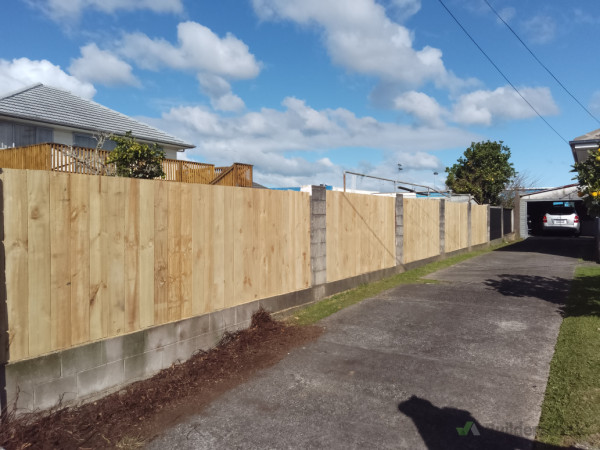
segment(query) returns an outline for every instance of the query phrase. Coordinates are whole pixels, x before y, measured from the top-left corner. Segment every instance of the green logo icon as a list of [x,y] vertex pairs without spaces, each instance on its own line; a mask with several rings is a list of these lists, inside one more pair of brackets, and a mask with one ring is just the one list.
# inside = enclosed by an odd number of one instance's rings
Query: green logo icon
[[469,434],[469,430],[474,436],[479,436],[480,434],[478,429],[476,425],[471,421],[467,421],[464,427],[458,427],[456,428],[459,435],[460,436],[466,436]]

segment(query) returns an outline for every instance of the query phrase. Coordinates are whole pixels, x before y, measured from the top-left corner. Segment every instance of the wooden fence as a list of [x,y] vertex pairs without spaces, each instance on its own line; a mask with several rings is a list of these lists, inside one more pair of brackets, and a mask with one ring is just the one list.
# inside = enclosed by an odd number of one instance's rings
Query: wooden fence
[[474,245],[482,244],[488,242],[489,238],[488,227],[488,205],[471,205],[471,226],[472,240],[471,244]]
[[451,252],[468,247],[468,203],[461,203],[445,202],[445,252]]
[[[0,149],[0,167],[5,168],[20,169],[43,170],[84,174],[106,174],[106,172],[114,171],[114,166],[105,164],[110,151],[76,147],[59,144],[45,143],[25,147],[6,149]],[[215,168],[214,165],[190,161],[166,159],[163,162],[163,170],[165,174],[165,180],[196,184],[215,184],[229,186],[252,187],[253,177],[252,165],[236,163],[231,166]],[[221,175],[227,171],[227,176]]]
[[233,306],[254,300],[310,287],[310,217],[309,194],[301,193],[83,175],[44,171],[4,169],[0,177],[3,189],[7,303],[11,362]]
[[[0,176],[3,209],[6,292],[11,363],[88,343],[310,287],[311,283],[311,218],[310,197],[306,193],[75,174],[55,171],[2,169]],[[326,192],[326,258],[327,282],[396,266],[396,198]],[[403,240],[404,264],[440,254],[440,200],[403,199]],[[445,252],[468,247],[468,205],[445,202]],[[487,206],[471,206],[472,246],[487,242]]]
[[407,263],[439,255],[440,251],[440,200],[412,199],[407,199],[404,199],[404,262]]
[[327,243],[326,247],[327,261],[327,281],[334,281],[385,268],[392,267],[396,264],[395,257],[395,197],[383,197],[328,191],[326,199]]

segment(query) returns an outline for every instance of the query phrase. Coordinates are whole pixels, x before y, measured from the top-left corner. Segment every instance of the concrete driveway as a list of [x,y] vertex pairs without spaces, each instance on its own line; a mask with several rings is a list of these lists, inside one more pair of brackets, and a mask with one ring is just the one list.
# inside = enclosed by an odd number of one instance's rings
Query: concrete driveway
[[149,448],[363,448],[450,449],[479,448],[494,449],[531,448],[538,422],[551,360],[561,320],[561,306],[566,297],[578,258],[586,257],[592,241],[582,238],[531,238],[527,241],[467,261],[431,275],[437,284],[403,285],[337,313],[322,322],[328,331],[308,347],[296,349],[276,366],[262,372],[254,379],[222,396],[200,414],[177,426],[150,444]]

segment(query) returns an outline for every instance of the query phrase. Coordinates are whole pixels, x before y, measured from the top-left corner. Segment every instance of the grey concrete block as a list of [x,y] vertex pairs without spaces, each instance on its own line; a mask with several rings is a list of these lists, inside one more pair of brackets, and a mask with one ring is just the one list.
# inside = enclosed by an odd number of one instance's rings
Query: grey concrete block
[[240,331],[241,331],[250,327],[251,322],[252,321],[248,320],[246,321],[240,322],[230,326],[225,330],[226,332],[233,333]]
[[60,403],[64,404],[77,398],[77,375],[71,375],[58,379],[54,380],[44,384],[39,385],[34,388],[34,407],[41,409],[48,409],[57,405]]
[[81,397],[100,392],[123,383],[124,379],[124,362],[121,360],[78,373],[77,376],[78,396]]
[[223,311],[216,311],[209,314],[209,331],[219,331],[224,329],[223,320]]
[[223,329],[226,329],[231,326],[236,324],[236,313],[235,308],[228,308],[221,311],[223,320],[223,326],[222,324]]
[[124,360],[124,381],[149,377],[153,375],[162,369],[162,360],[163,348],[160,348],[130,357]]
[[326,270],[326,258],[322,257],[318,257],[320,258],[311,258],[311,270],[315,273],[325,270]]
[[34,409],[34,390],[31,383],[22,383],[19,385],[7,385],[6,391],[7,395],[7,407],[9,411],[30,411]]
[[311,229],[311,243],[316,243],[325,244],[326,242],[326,229],[324,228],[321,228],[317,229]]
[[243,304],[235,307],[235,322],[237,323],[246,322],[250,322],[252,316],[260,307],[259,301],[254,301],[254,302]]
[[317,286],[318,285],[323,284],[327,282],[327,279],[326,270],[320,270],[322,271],[317,271],[313,272],[313,285]]
[[201,350],[206,351],[216,346],[221,338],[223,333],[215,332],[210,332],[194,338],[196,351]]
[[321,201],[325,201],[326,199],[326,190],[325,186],[322,186],[314,185],[312,186],[311,187],[311,202]]
[[326,203],[323,201],[315,201],[311,203],[311,216],[318,215],[325,215],[326,213]]
[[187,319],[181,321],[177,323],[178,329],[178,341],[186,340],[191,338],[205,333],[209,331],[210,327],[210,321],[209,314],[205,314],[205,315],[194,317]]
[[151,330],[146,330],[106,340],[102,342],[103,346],[102,350],[103,358],[103,364],[109,363],[120,360],[143,353],[145,348],[145,332]]
[[75,374],[84,370],[87,370],[99,366],[103,364],[102,343],[100,342],[93,343],[70,349],[62,351],[60,354],[61,358],[61,376],[63,377]]
[[55,353],[48,355],[39,357],[6,365],[6,378],[7,386],[21,382],[30,382],[35,385],[44,383],[60,377],[61,375],[61,358],[60,353]]
[[189,359],[193,355],[197,349],[198,340],[195,338],[184,341],[175,343],[167,346],[162,349],[162,368],[164,369],[169,367],[174,364],[182,363]]
[[165,346],[177,342],[177,323],[169,323],[145,330],[144,331],[144,352]]
[[325,257],[326,255],[326,245],[323,243],[311,243],[310,246],[310,252],[311,258],[316,258]]

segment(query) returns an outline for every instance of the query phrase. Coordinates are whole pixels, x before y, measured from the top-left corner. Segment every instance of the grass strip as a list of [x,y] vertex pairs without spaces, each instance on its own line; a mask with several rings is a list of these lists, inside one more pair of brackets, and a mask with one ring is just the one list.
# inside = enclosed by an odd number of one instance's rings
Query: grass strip
[[577,267],[565,311],[565,317],[561,325],[553,358],[551,363],[550,374],[544,400],[537,439],[540,442],[554,445],[569,446],[578,444],[586,448],[598,448],[600,444],[600,266],[582,265]]
[[333,295],[299,310],[287,320],[292,324],[299,325],[310,325],[342,309],[387,290],[403,284],[416,284],[437,283],[437,281],[423,278],[427,275],[439,270],[453,265],[479,255],[487,253],[510,244],[504,243],[486,248],[454,256],[438,261],[374,282],[361,285],[353,289]]

